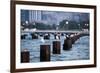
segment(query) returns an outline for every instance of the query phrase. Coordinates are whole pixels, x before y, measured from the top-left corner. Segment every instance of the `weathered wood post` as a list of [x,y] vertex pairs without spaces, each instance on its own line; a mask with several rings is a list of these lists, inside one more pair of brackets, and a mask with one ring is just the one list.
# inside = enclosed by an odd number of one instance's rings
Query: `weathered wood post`
[[75,42],[74,36],[75,36],[73,33],[69,36],[72,42],[73,45]]
[[64,36],[64,33],[61,33],[61,36]]
[[44,37],[44,39],[50,39],[50,35],[49,34],[45,34]]
[[77,40],[84,35],[80,33],[77,33],[76,36],[76,40]]
[[53,54],[60,54],[61,52],[61,45],[60,41],[53,41]]
[[41,62],[50,61],[50,45],[40,45],[40,60]]
[[71,47],[72,49],[72,41],[70,37],[68,37],[64,40],[63,49],[64,50],[70,50]]
[[29,51],[25,50],[21,52],[21,63],[26,63],[30,61],[30,57],[28,56],[30,56]]
[[21,35],[21,39],[26,39],[24,38],[28,35]]
[[38,39],[38,35],[34,33],[31,34],[32,38],[33,39]]
[[54,38],[56,39],[60,39],[60,35],[58,34],[54,34]]
[[74,44],[76,40],[77,41],[79,38],[79,36],[76,32],[72,38],[71,36],[72,40],[72,44]]
[[74,34],[73,33],[71,37],[70,37],[72,41],[72,44],[74,44],[76,40],[76,35]]
[[76,43],[75,42],[75,36],[70,38],[72,39],[72,44]]

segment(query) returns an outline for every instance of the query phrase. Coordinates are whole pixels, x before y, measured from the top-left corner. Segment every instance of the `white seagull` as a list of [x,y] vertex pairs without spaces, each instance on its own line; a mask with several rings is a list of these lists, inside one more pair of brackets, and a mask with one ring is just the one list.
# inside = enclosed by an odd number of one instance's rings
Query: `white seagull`
[[40,40],[42,43],[45,43],[45,41],[43,37],[41,37]]

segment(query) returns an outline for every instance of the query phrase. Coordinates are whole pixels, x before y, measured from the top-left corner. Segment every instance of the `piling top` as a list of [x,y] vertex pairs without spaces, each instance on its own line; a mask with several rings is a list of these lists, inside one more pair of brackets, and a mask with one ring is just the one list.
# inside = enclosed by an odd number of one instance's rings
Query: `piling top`
[[60,40],[55,40],[52,42],[60,42]]
[[28,52],[28,49],[24,49],[21,51],[25,52]]
[[41,45],[50,45],[50,42],[49,44],[46,40],[43,44],[42,42]]
[[50,45],[46,45],[44,44],[45,45],[40,45],[40,49],[45,49],[43,50],[47,49],[50,49]]
[[42,46],[50,46],[50,44],[45,44],[43,45],[39,45]]

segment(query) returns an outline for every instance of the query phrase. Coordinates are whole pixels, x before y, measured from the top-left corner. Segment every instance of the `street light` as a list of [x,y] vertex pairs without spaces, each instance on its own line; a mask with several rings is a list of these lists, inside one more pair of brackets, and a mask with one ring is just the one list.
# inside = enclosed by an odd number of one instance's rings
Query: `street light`
[[89,24],[86,24],[86,28],[88,29]]
[[88,23],[87,26],[89,25]]
[[89,24],[85,24],[85,25],[87,28]]
[[66,21],[66,25],[67,24],[70,22]]
[[28,21],[25,21],[25,24],[28,25]]
[[78,24],[79,28],[80,30],[80,24]]
[[89,24],[85,24],[84,27],[85,30],[89,30],[88,25],[89,27]]
[[57,24],[56,30],[58,30],[58,28],[59,24]]
[[68,26],[69,22],[67,20],[65,24],[67,25],[67,31],[69,27]]

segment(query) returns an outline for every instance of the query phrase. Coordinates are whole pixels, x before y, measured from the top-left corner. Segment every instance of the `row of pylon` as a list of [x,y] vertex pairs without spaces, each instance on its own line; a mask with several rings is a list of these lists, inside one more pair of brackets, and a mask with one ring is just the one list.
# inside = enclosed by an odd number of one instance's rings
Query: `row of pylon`
[[[65,38],[64,43],[62,46],[63,46],[63,50],[67,51],[70,50],[71,50],[72,46],[75,42],[76,41],[78,41],[76,40],[83,36],[87,35],[89,34],[74,34],[72,35],[66,36],[66,40]],[[40,62],[50,61],[51,57],[51,45],[49,44],[50,45],[44,44],[42,45],[40,45]],[[58,40],[54,41],[53,42],[52,49],[52,53],[55,54],[61,54],[61,41],[56,41]],[[21,62],[23,63],[31,61],[30,60],[30,55],[29,51],[25,51],[27,50],[21,52]]]

